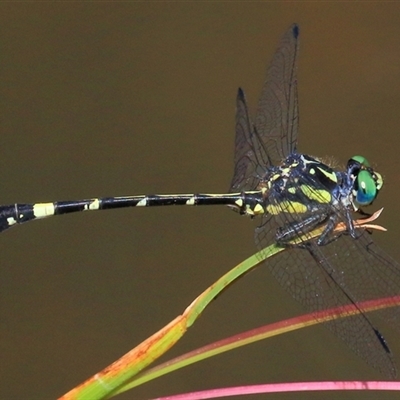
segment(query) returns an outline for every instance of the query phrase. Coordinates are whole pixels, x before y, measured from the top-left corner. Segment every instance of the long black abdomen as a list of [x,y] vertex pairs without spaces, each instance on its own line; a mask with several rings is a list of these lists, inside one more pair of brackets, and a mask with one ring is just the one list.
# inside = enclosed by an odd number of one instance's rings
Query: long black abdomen
[[0,232],[1,232],[15,225],[37,219],[40,219],[56,215],[85,211],[90,211],[121,208],[128,207],[142,207],[180,205],[194,206],[199,205],[229,205],[242,210],[246,214],[255,215],[264,211],[259,207],[253,211],[253,208],[258,205],[262,196],[261,192],[249,192],[248,194],[244,193],[212,194],[187,194],[165,195],[145,195],[97,198],[73,201],[63,201],[42,203],[26,204],[13,204],[0,206]]

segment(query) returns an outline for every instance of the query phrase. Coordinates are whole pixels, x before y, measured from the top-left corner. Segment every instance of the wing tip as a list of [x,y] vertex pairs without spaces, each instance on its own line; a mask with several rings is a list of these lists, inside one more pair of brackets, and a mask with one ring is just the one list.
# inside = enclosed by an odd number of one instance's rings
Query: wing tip
[[244,100],[245,96],[244,91],[241,87],[238,88],[237,97],[239,99]]
[[299,25],[296,23],[294,23],[291,28],[292,33],[294,38],[297,39],[299,35],[300,31],[299,33],[300,28],[299,30]]

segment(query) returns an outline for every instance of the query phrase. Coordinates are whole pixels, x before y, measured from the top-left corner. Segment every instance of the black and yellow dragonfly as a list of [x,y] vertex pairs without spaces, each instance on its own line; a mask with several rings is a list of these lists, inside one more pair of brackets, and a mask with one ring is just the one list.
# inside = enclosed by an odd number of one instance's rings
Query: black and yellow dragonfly
[[[21,223],[46,217],[74,212],[131,207],[176,205],[228,205],[240,213],[260,219],[254,236],[260,251],[273,243],[286,248],[284,252],[266,262],[273,275],[288,292],[311,312],[352,304],[359,310],[358,314],[325,322],[326,326],[349,345],[357,354],[388,377],[396,377],[396,369],[387,342],[360,305],[362,301],[400,295],[400,266],[373,243],[367,230],[354,228],[354,217],[363,213],[361,208],[370,205],[375,199],[383,184],[382,176],[373,169],[364,157],[355,156],[350,159],[346,168],[339,170],[316,158],[296,152],[298,129],[297,64],[299,40],[299,28],[294,24],[283,36],[267,73],[254,123],[250,119],[244,93],[240,88],[237,97],[235,155],[235,167],[229,193],[218,194],[141,195],[29,204],[16,204],[0,206],[0,231]],[[376,313],[400,329],[399,307],[389,307]],[[346,227],[340,235],[335,230],[339,223]],[[314,239],[312,233],[318,228],[322,233]]]

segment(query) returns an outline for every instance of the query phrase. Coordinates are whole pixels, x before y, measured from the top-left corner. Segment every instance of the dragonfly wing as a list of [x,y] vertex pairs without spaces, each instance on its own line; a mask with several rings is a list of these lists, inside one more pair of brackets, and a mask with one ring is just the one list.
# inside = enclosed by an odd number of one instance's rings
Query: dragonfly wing
[[261,144],[261,150],[263,158],[267,166],[279,164],[290,154],[296,151],[299,119],[298,110],[297,77],[297,63],[299,48],[299,27],[294,23],[282,38],[277,51],[269,68],[259,101],[257,114],[255,122],[255,130]]
[[236,123],[235,132],[236,130],[235,141],[234,174],[230,188],[230,192],[239,192],[249,190],[253,190],[257,187],[259,180],[256,172],[260,162],[257,158],[257,146],[254,145],[253,138],[253,129],[245,97],[243,90],[239,88],[236,101]]
[[235,165],[234,176],[231,183],[230,192],[252,190],[256,189],[259,181],[269,167],[280,164],[285,157],[296,150],[298,123],[297,82],[296,77],[299,27],[294,24],[284,35],[274,56],[265,81],[259,102],[255,125],[251,122],[243,89],[239,89],[236,102],[236,112]]
[[[312,242],[312,254],[307,249],[297,248],[288,248],[277,257],[272,257],[265,262],[275,278],[279,281],[280,285],[310,312],[320,312],[327,309],[343,306],[357,302],[357,298],[352,292],[352,288],[347,281],[348,276],[342,276],[342,269],[335,268],[341,255],[337,256],[337,252],[347,253],[349,249],[341,240],[337,247],[332,243],[325,246],[318,246]],[[396,377],[396,368],[383,336],[379,336],[366,314],[358,314],[353,316],[335,319],[324,324],[328,329],[347,344],[352,350],[369,364],[391,379]],[[346,263],[351,264],[351,253]],[[387,312],[393,309],[388,309],[379,312]],[[374,281],[368,284],[373,285]],[[349,268],[354,266],[349,264]]]
[[[342,283],[352,295],[356,301],[361,301],[388,298],[400,295],[400,265],[373,242],[372,235],[364,231],[362,235],[356,239],[353,239],[347,235],[340,239],[340,246],[343,246],[348,250],[335,253],[334,256],[335,269],[339,271],[342,278]],[[400,307],[394,306],[377,311],[377,315],[381,317],[400,332]]]
[[[321,197],[323,186],[318,184],[310,175],[291,175],[288,179],[285,190],[272,189],[265,201],[279,211],[274,215],[265,215],[255,233],[257,246],[262,250],[276,240],[277,228],[297,226],[295,236],[302,239],[303,248],[290,246],[277,257],[270,258],[265,262],[282,287],[287,291],[310,312],[320,312],[327,309],[353,304],[366,300],[400,294],[400,269],[398,264],[383,253],[371,240],[371,235],[364,231],[357,231],[360,236],[355,240],[346,233],[328,244],[320,246],[310,236],[310,232],[296,224],[315,214],[335,214],[338,222],[346,223],[346,211],[339,207],[333,208]],[[335,319],[324,325],[344,341],[353,351],[386,376],[393,378],[396,376],[396,370],[385,340],[374,327],[370,319],[370,314],[361,313],[353,316]],[[383,316],[399,325],[399,307],[378,311]],[[302,214],[298,212],[299,204],[310,204],[310,197],[321,204]],[[301,190],[305,185],[308,189],[307,195]]]

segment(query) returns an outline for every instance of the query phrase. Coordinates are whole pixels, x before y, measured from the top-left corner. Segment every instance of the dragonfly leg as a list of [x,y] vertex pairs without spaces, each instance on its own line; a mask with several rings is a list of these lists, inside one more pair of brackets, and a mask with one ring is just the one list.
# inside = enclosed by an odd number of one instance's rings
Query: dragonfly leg
[[[326,227],[318,239],[317,242],[318,245],[326,245],[336,240],[344,234],[348,234],[354,239],[358,239],[362,234],[362,232],[358,232],[354,227],[353,219],[350,212],[347,208],[345,215],[346,220],[346,224],[347,228],[344,232],[336,233],[332,237],[328,237],[334,230],[338,222],[338,218],[337,214],[331,215],[328,222]],[[360,215],[370,216],[370,215],[361,211]]]
[[329,217],[329,218],[328,222],[324,230],[317,240],[317,245],[321,246],[326,245],[332,242],[337,240],[342,234],[343,233],[336,234],[332,236],[330,236],[337,224],[338,220],[337,216],[338,215],[334,214]]

